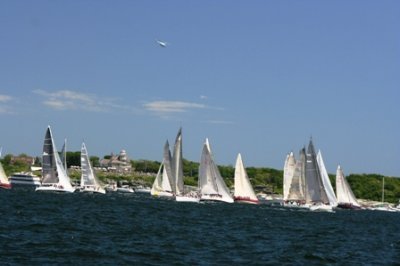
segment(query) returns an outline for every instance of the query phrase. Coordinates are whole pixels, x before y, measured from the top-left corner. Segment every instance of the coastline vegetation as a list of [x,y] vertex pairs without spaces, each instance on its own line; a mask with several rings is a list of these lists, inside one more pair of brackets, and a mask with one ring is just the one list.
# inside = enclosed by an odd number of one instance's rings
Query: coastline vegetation
[[[400,200],[400,178],[385,176],[378,174],[349,174],[347,179],[356,197],[362,199],[377,201],[382,201],[382,190],[383,178],[385,181],[384,196],[385,202],[396,203]],[[96,156],[90,156],[91,164],[98,169],[96,173],[98,177],[103,183],[116,182],[126,182],[135,185],[151,186],[158,172],[161,162],[149,160],[131,160],[132,170],[130,173],[124,173],[110,172],[100,168],[100,159]],[[247,167],[246,170],[252,184],[256,192],[260,192],[268,194],[282,194],[283,186],[283,171],[271,168],[257,167]],[[25,172],[30,171],[30,165],[22,160],[11,161],[13,155],[7,154],[0,160],[8,176],[16,172]],[[183,165],[184,179],[185,185],[192,186],[197,186],[199,163],[183,159]],[[73,166],[80,166],[80,151],[77,152],[67,152],[67,165],[69,169],[69,174],[72,181],[79,182],[80,178],[80,169]],[[234,166],[227,166],[219,165],[218,168],[228,187],[233,189]],[[329,174],[330,180],[335,192],[335,174]],[[40,166],[40,158],[35,157],[35,166]],[[40,170],[34,174],[41,175]],[[23,157],[28,155],[22,154],[18,157]]]

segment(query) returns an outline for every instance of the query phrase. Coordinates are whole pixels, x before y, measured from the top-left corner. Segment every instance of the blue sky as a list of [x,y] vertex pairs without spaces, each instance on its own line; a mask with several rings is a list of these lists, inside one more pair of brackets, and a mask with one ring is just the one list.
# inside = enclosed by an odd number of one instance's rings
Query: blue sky
[[[102,156],[125,148],[132,159],[161,160],[163,144],[167,138],[172,143],[179,128],[183,126],[184,158],[199,162],[203,141],[208,136],[217,164],[234,165],[237,153],[241,152],[246,166],[282,168],[286,154],[291,151],[297,153],[312,135],[316,149],[321,149],[329,172],[334,173],[339,162],[346,173],[378,173],[400,177],[400,106],[400,33],[400,3],[395,1],[95,1],[0,1],[0,144],[4,153],[40,155],[46,128],[50,123],[57,144],[60,149],[64,138],[68,139],[69,150],[78,151],[84,139],[90,155]],[[157,45],[156,38],[168,42],[166,49]]]

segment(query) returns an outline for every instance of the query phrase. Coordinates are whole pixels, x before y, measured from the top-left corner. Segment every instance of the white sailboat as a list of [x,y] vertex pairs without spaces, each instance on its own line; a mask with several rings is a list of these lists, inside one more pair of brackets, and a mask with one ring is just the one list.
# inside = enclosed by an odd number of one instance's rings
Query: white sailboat
[[290,207],[294,207],[309,208],[309,205],[306,204],[305,195],[305,169],[306,155],[304,148],[300,150],[299,158],[296,162],[293,153],[290,153],[285,163],[284,172],[284,206]]
[[234,198],[235,202],[241,202],[246,203],[259,204],[259,201],[255,193],[251,184],[245,168],[242,159],[240,152],[237,157],[235,168],[234,185]]
[[169,148],[169,144],[167,140],[164,146],[164,154],[163,159],[156,177],[153,183],[150,193],[152,196],[169,197],[173,197],[174,195],[174,182],[172,182],[173,178],[171,168],[171,156]]
[[91,165],[90,160],[85,143],[82,143],[81,152],[81,174],[80,191],[83,192],[97,193],[104,194],[106,193],[105,189],[101,186],[95,174]]
[[338,208],[349,209],[360,209],[361,207],[353,193],[353,192],[349,184],[346,179],[340,166],[340,164],[337,168],[336,175],[336,191],[337,201],[338,205],[337,206]]
[[383,175],[382,180],[382,198],[381,203],[376,205],[369,208],[367,209],[373,210],[391,212],[400,212],[400,209],[397,208],[392,206],[384,201],[385,193],[385,180]]
[[204,144],[202,152],[201,160],[199,168],[199,189],[202,201],[220,201],[230,203],[235,202],[230,194],[228,189],[212,157],[211,149],[207,138]]
[[42,160],[42,182],[41,186],[37,187],[36,191],[62,192],[67,192],[71,193],[75,191],[71,184],[70,179],[67,174],[59,155],[55,146],[50,126],[48,126],[45,136],[43,149]]
[[320,168],[312,141],[311,139],[306,153],[305,176],[305,185],[306,204],[310,204],[310,210],[315,211],[334,211],[330,204],[329,200],[324,184],[323,178],[321,174]]
[[173,164],[172,170],[175,180],[175,198],[177,202],[200,202],[200,197],[198,191],[185,191],[183,179],[183,166],[182,143],[182,128],[178,132],[175,142],[174,151],[172,160]]
[[327,195],[329,201],[329,205],[333,206],[331,207],[336,207],[337,205],[337,200],[331,183],[323,160],[321,151],[319,149],[317,156],[317,161],[322,180],[323,186]]
[[[9,179],[6,174],[3,167],[1,161],[0,163],[0,188],[6,189],[10,189],[11,187],[11,185]],[[2,149],[0,149],[0,156],[1,158]]]

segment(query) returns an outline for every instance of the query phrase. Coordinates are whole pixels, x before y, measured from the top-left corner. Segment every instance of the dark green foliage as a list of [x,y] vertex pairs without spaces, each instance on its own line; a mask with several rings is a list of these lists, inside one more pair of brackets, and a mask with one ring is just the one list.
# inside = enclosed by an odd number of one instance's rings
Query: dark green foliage
[[77,152],[66,152],[66,156],[67,166],[68,168],[72,166],[80,166],[80,160],[81,152],[79,151],[75,151]]
[[137,172],[143,172],[148,173],[146,172],[153,173],[157,173],[159,169],[161,163],[157,161],[144,160],[140,160],[134,161],[132,159],[131,164],[133,168]]

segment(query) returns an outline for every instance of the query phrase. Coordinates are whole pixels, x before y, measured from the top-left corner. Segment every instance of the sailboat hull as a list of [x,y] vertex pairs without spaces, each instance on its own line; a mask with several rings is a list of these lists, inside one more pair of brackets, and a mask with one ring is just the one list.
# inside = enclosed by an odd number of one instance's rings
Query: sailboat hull
[[233,203],[235,201],[231,198],[224,197],[218,194],[202,194],[200,200],[201,201],[217,201],[229,203]]
[[177,202],[193,202],[197,203],[201,200],[200,199],[199,197],[189,196],[181,195],[183,196],[176,196],[175,198]]
[[5,189],[11,189],[12,187],[12,185],[11,184],[1,183],[0,184],[0,188]]
[[54,186],[41,186],[36,188],[35,191],[42,192],[52,192],[69,193],[73,193],[75,190],[75,188],[65,188],[62,186],[56,185],[52,185]]
[[91,193],[106,194],[106,193],[105,189],[104,189],[100,187],[94,188],[96,187],[85,187],[80,190],[80,192],[87,193]]
[[359,210],[363,209],[359,206],[357,206],[350,203],[338,203],[337,208],[346,209]]
[[251,199],[248,197],[234,197],[234,201],[238,203],[256,204],[259,204],[259,200],[257,199]]

